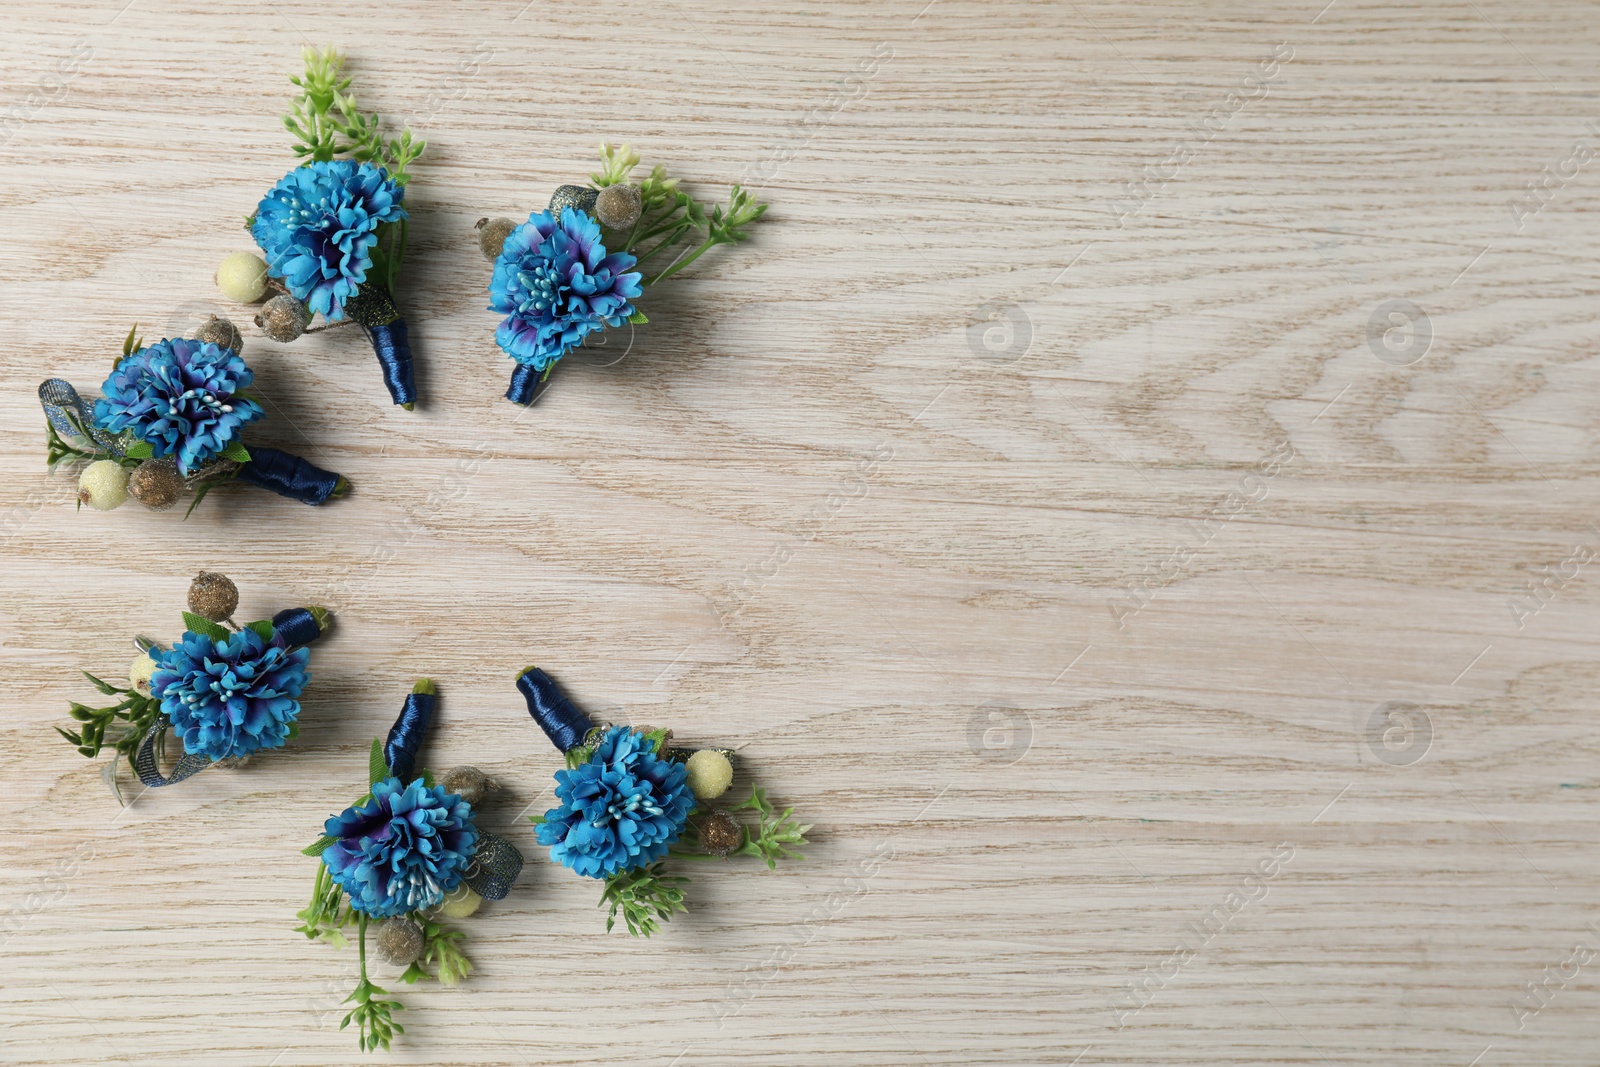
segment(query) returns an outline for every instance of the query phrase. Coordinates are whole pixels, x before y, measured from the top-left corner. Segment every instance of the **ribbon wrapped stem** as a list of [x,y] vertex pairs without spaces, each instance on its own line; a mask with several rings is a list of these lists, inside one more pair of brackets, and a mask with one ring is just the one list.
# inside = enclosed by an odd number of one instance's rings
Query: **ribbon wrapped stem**
[[554,364],[549,365],[542,372],[529,365],[519,363],[513,372],[506,395],[507,399],[526,406],[531,405],[547,390]]
[[394,403],[408,410],[414,410],[417,396],[414,380],[414,367],[405,320],[398,317],[389,323],[363,327],[381,367],[384,381]]
[[391,774],[406,783],[413,777],[416,757],[424,741],[436,703],[436,695],[431,682],[424,680],[418,683],[415,691],[407,696],[400,713],[388,734],[384,748],[384,756]]
[[575,705],[547,673],[536,667],[529,667],[517,679],[516,686],[524,695],[530,715],[546,734],[556,748],[563,753],[582,744],[593,724],[587,715]]
[[336,495],[342,495],[341,486],[347,484],[340,475],[322,469],[299,457],[276,449],[260,446],[250,446],[250,461],[241,465],[236,475],[238,479],[309,505],[320,505]]

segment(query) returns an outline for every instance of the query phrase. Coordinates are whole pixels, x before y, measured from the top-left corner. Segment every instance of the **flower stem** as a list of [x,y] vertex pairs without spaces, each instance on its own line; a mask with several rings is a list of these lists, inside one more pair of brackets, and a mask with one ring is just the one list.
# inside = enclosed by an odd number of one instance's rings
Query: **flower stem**
[[673,234],[659,242],[648,251],[636,256],[635,267],[664,249],[677,243],[682,238],[682,232]]
[[390,243],[387,281],[387,286],[392,292],[405,251],[407,235],[407,219],[401,219],[398,223]]
[[662,271],[644,282],[646,286],[652,285],[671,276],[689,265],[702,254],[721,242],[714,237],[708,239],[687,256],[676,260]]
[[360,984],[365,985],[368,981],[366,962],[366,938],[368,919],[366,913],[358,913],[357,923],[358,927],[359,962]]

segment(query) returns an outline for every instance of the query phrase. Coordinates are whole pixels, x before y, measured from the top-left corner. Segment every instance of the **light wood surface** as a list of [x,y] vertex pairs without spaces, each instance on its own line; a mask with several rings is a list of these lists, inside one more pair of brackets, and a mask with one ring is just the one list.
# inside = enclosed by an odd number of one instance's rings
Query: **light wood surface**
[[[1088,2],[562,3],[12,2],[1,16],[0,273],[6,591],[0,617],[6,720],[0,1059],[7,1063],[336,1064],[362,1059],[337,1022],[356,959],[293,933],[315,865],[297,852],[359,788],[367,747],[415,676],[434,676],[443,697],[428,764],[477,763],[505,786],[485,818],[530,859],[514,896],[466,922],[479,971],[458,991],[410,988],[395,1064],[1593,1064],[1600,1061],[1600,954],[1596,876],[1600,569],[1599,161],[1600,81],[1593,5],[1571,2],[1173,4]],[[390,407],[365,343],[337,332],[275,346],[210,284],[220,257],[252,246],[238,221],[289,164],[284,81],[307,42],[343,47],[364,104],[412,122],[431,144],[410,190],[412,252],[403,285],[425,401],[415,414]],[[549,863],[521,814],[544,809],[556,760],[511,684],[525,663],[545,665],[595,714],[740,748],[743,767],[816,826],[805,864],[695,868],[690,911],[649,942],[604,933],[596,886]],[[500,400],[511,365],[494,346],[473,221],[523,213],[590,171],[598,140],[629,141],[707,194],[744,176],[774,205],[749,246],[715,252],[653,299],[624,359],[572,358],[533,410]],[[213,310],[239,320],[270,416],[256,436],[347,474],[356,492],[319,512],[245,488],[215,494],[195,515],[74,512],[72,477],[46,475],[35,384],[50,374],[97,386],[131,320],[176,335]],[[335,610],[293,749],[116,806],[96,772],[50,730],[88,690],[78,667],[118,676],[135,632],[172,637],[189,577],[224,569],[243,587],[246,618],[311,601]],[[1424,355],[1405,326],[1369,342],[1369,321],[1390,300],[1420,307],[1432,336]],[[1553,571],[1544,600],[1509,603]]]

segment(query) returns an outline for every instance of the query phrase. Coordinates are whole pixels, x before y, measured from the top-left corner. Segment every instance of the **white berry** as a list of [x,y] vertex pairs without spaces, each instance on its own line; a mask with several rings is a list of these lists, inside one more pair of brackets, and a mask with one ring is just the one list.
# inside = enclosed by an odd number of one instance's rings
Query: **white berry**
[[693,752],[686,762],[688,784],[697,800],[715,799],[727,791],[732,782],[733,768],[726,756],[714,750],[706,749]]
[[80,477],[78,497],[81,503],[102,511],[110,511],[122,505],[128,498],[129,471],[116,461],[107,459],[95,461],[86,467]]
[[239,251],[223,258],[216,275],[216,282],[219,288],[228,299],[241,303],[253,303],[260,300],[266,289],[267,265],[258,255]]

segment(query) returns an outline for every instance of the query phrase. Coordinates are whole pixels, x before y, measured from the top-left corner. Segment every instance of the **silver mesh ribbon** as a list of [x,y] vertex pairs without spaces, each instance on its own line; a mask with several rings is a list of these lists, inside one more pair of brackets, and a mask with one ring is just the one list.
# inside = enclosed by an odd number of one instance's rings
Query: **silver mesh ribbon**
[[95,425],[91,409],[71,384],[61,379],[50,379],[41,383],[38,392],[41,405],[47,418],[58,434],[69,439],[86,440],[96,448],[118,458],[123,457],[129,442],[122,436],[109,434]]
[[523,857],[509,841],[494,834],[480,832],[477,850],[464,878],[464,884],[486,900],[500,900],[506,896],[519,875],[523,865]]
[[178,760],[170,776],[161,776],[158,759],[162,744],[162,739],[171,725],[170,718],[163,714],[154,723],[142,740],[133,760],[133,768],[143,784],[153,788],[167,786],[183,780],[210,766],[212,761],[209,757],[186,753]]

